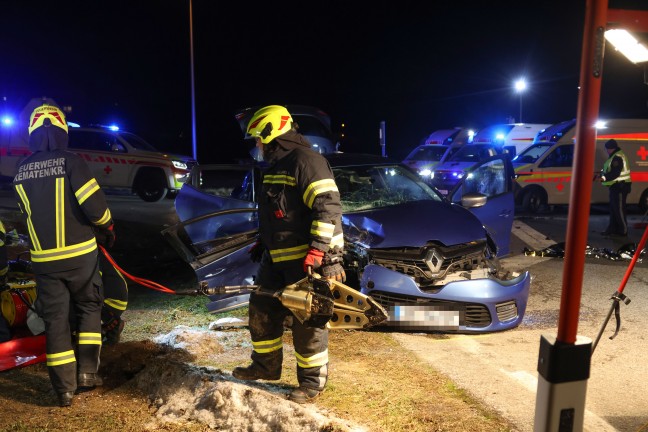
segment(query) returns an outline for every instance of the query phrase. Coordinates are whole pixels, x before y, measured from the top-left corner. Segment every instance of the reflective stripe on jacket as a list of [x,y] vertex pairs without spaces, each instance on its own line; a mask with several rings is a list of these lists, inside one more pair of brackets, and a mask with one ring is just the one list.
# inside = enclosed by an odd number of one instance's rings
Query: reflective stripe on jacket
[[261,193],[259,199],[260,234],[263,243],[268,249],[273,263],[291,262],[304,259],[310,248],[315,248],[331,254],[341,254],[344,244],[341,221],[342,212],[339,193],[328,161],[321,155],[308,148],[295,148],[268,168],[263,177]]
[[77,267],[86,261],[82,258],[93,252],[96,253],[97,246],[92,226],[106,228],[112,224],[112,218],[103,193],[84,161],[74,153],[62,150],[56,150],[45,152],[36,152],[22,162],[13,181],[19,207],[25,218],[31,245],[31,255],[34,271],[38,273],[67,270]]

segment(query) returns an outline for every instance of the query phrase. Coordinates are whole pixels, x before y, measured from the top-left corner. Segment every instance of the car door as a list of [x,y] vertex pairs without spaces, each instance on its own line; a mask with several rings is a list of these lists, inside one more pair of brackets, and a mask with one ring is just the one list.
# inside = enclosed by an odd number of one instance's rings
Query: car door
[[[251,209],[256,208],[255,186],[256,167],[249,165],[224,165],[215,165],[195,166],[191,173],[189,181],[182,187],[175,201],[176,212],[181,222],[185,222],[191,219],[211,213],[233,209]],[[216,239],[225,235],[231,235],[257,228],[256,213],[236,213],[226,212],[219,216],[214,216],[186,224],[185,229],[192,243],[197,243]]]
[[[257,209],[255,190],[260,174],[258,168],[252,166],[230,165],[208,165],[195,167],[188,182],[181,188],[175,201],[175,206],[180,222],[162,231],[163,236],[192,267],[200,285],[210,287],[252,285],[259,265],[250,260],[249,250],[256,240],[258,229]],[[212,302],[207,306],[210,311],[223,310],[244,305],[249,296],[233,294],[210,296]]]
[[466,174],[450,192],[448,196],[451,202],[458,205],[462,205],[462,201],[466,204],[472,200],[473,205],[469,206],[469,210],[478,217],[496,243],[498,248],[497,256],[504,256],[510,254],[510,239],[514,213],[513,179],[514,171],[508,155],[500,154],[475,164],[467,170]]

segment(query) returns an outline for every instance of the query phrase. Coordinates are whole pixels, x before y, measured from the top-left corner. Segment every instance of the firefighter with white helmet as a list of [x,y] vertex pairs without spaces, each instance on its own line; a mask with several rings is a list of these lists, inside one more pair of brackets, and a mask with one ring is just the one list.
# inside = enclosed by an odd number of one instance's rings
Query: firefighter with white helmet
[[[98,269],[98,247],[93,229],[100,230],[105,247],[110,247],[114,241],[113,222],[104,194],[84,161],[76,154],[68,151],[68,128],[64,113],[56,106],[45,104],[33,110],[28,128],[30,149],[33,153],[21,163],[13,183],[19,207],[26,221],[30,240],[30,253],[38,291],[35,307],[45,323],[47,365],[51,383],[57,395],[60,406],[70,406],[76,390],[93,388],[103,383],[97,373],[102,339],[101,328],[102,284]],[[72,306],[76,319],[76,346],[72,345],[69,313]]]
[[[343,242],[340,196],[328,161],[313,150],[307,139],[295,130],[292,117],[284,106],[272,105],[257,110],[248,123],[247,134],[256,141],[257,149],[269,166],[264,173],[259,201],[259,240],[251,250],[252,259],[262,261],[256,281],[264,291],[275,292],[305,277],[308,271],[314,270],[326,277],[343,282],[346,277],[342,266]],[[291,312],[276,298],[254,294],[250,295],[249,314],[249,327],[253,346],[251,366],[234,368],[232,376],[244,380],[278,380],[281,376],[283,357],[282,338],[285,318],[291,316]],[[312,402],[324,390],[328,377],[328,328],[309,328],[297,319],[292,319],[292,330],[297,366],[298,387],[291,392],[289,399],[298,403]]]

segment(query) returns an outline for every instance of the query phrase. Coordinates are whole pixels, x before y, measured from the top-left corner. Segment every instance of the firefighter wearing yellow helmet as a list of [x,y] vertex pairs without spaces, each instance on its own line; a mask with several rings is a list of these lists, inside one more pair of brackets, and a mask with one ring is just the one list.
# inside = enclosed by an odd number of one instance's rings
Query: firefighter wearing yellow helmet
[[[311,149],[311,143],[293,127],[291,114],[283,106],[271,105],[257,110],[248,123],[247,134],[254,139],[268,165],[263,177],[259,203],[259,239],[250,251],[252,259],[261,261],[256,282],[266,291],[277,291],[304,278],[309,270],[317,271],[325,277],[343,282],[346,276],[342,266],[343,242],[340,195],[330,166],[324,157]],[[246,367],[238,367],[233,370],[233,377],[243,380],[279,380],[282,372],[283,350],[282,338],[285,318],[292,314],[277,298],[251,294],[249,306],[249,326],[253,350],[251,355],[252,363]],[[298,387],[292,391],[289,397],[293,402],[302,403],[313,401],[324,390],[328,377],[328,329],[307,327],[295,318],[291,323],[297,366]]]
[[[67,151],[68,142],[67,125],[64,113],[56,106],[45,104],[33,110],[28,126],[30,151],[34,152],[21,163],[13,183],[19,207],[28,227],[31,258],[38,290],[35,306],[46,325],[46,358],[49,375],[60,406],[70,406],[76,391],[101,385],[101,378],[97,375],[102,339],[101,328],[102,284],[98,269],[98,248],[94,230],[100,232],[105,246],[110,247],[114,241],[113,222],[104,194],[84,161],[77,154]],[[76,347],[71,342],[70,315],[76,318]]]

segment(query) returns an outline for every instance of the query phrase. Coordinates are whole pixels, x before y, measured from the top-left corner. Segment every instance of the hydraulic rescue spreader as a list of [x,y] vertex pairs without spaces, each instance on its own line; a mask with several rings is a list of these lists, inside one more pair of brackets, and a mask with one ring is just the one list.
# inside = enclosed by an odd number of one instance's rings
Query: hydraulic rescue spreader
[[206,282],[201,282],[198,288],[186,290],[175,291],[157,283],[131,275],[121,268],[104,248],[100,246],[102,252],[111,264],[129,279],[146,287],[170,294],[195,296],[200,295],[210,296],[215,295],[250,294],[262,295],[277,298],[301,322],[310,327],[320,327],[327,326],[333,329],[365,329],[379,324],[387,320],[388,314],[383,307],[370,297],[340,282],[330,279],[325,279],[317,273],[310,273],[304,278],[277,291],[264,290],[261,285],[240,285],[209,287]]
[[348,286],[334,280],[323,279],[319,274],[312,274],[278,291],[268,291],[257,285],[248,285],[209,287],[204,283],[197,289],[175,292],[181,295],[217,295],[254,293],[256,295],[275,297],[302,323],[310,327],[322,327],[326,325],[332,329],[365,329],[379,324],[387,320],[388,315],[384,308],[371,298]]

